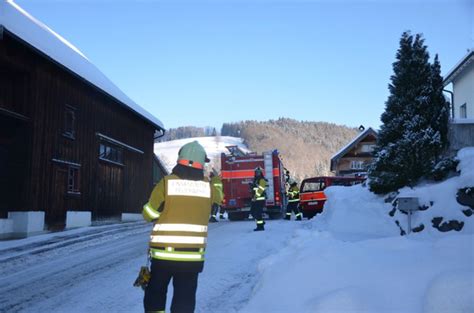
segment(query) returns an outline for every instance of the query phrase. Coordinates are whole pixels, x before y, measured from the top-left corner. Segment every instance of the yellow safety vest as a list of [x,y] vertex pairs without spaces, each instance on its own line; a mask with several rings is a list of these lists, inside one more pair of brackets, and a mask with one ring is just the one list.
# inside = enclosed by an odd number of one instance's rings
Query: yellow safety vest
[[252,200],[254,201],[258,201],[265,200],[265,192],[267,187],[267,183],[265,179],[264,178],[260,178],[258,181],[257,186],[256,184],[253,188],[253,191],[254,195]]
[[223,184],[221,178],[218,176],[213,176],[211,179],[211,184],[214,189],[215,193],[215,201],[214,203],[221,205],[224,198],[223,188]]
[[299,188],[296,186],[294,186],[290,188],[288,192],[289,200],[287,201],[292,202],[296,202],[300,201],[299,192]]
[[165,177],[157,184],[152,193],[149,202],[143,207],[143,216],[148,221],[154,221],[153,229],[150,238],[149,244],[151,257],[157,259],[177,261],[204,261],[204,256],[207,239],[209,217],[214,194],[208,181],[197,181],[181,179],[177,176],[172,174]]

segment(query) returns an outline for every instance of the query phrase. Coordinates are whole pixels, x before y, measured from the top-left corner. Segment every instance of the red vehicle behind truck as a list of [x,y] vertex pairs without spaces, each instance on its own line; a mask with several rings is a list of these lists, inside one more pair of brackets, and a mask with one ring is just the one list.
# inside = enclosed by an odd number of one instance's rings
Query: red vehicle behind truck
[[261,167],[267,180],[268,186],[266,193],[266,205],[263,212],[273,219],[281,217],[286,207],[287,199],[285,193],[285,183],[287,179],[287,172],[284,168],[278,150],[269,151],[259,155],[255,153],[248,153],[244,152],[237,146],[228,146],[229,154],[221,153],[221,173],[225,198],[221,208],[226,210],[230,220],[241,220],[247,218],[250,212],[250,205],[252,196],[251,187],[254,177],[254,172],[257,167]]
[[327,199],[323,190],[330,186],[350,186],[362,183],[366,178],[354,177],[320,176],[322,177],[315,177],[304,179],[301,184],[300,189],[300,209],[304,217],[311,218],[323,211],[324,204]]

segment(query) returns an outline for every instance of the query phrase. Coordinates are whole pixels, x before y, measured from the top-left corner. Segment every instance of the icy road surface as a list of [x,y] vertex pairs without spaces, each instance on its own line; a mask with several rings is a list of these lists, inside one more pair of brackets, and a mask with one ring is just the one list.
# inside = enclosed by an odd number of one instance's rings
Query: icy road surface
[[[38,236],[22,240],[0,241],[0,312],[142,312],[143,291],[132,286],[139,269],[146,261],[145,255],[148,237],[152,225],[139,222],[95,227]],[[233,222],[225,221],[210,225],[209,238],[205,267],[199,278],[196,312],[236,312],[243,307],[250,298],[253,287],[258,281],[257,266],[262,259],[285,246],[295,227],[301,226],[300,222],[267,221],[267,232],[252,232],[255,225],[253,221]],[[169,296],[173,290],[170,285]]]

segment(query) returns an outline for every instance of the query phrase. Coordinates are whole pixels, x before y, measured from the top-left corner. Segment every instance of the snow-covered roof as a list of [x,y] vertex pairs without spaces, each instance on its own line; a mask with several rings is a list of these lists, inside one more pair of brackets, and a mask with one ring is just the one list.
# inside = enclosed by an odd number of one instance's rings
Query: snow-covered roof
[[334,155],[333,155],[331,159],[331,164],[333,160],[338,159],[348,152],[354,145],[358,143],[370,134],[374,135],[375,137],[377,136],[377,132],[370,127],[363,131],[349,143],[341,149]]
[[113,83],[94,65],[90,61],[80,50],[40,21],[32,16],[17,4],[11,0],[0,0],[0,26],[10,33],[22,40],[64,67],[87,81],[128,107],[131,110],[146,119],[156,127],[164,130],[164,126],[162,122],[154,116],[138,105],[125,94]]
[[454,79],[470,64],[474,62],[474,48],[473,48],[457,63],[449,73],[445,76],[444,83],[445,86],[453,82]]

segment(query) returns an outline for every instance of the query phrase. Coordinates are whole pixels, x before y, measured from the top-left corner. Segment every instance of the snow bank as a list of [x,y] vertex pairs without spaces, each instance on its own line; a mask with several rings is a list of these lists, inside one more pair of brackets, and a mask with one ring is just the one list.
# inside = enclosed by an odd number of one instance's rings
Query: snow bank
[[[457,157],[459,161],[457,170],[461,173],[459,176],[453,177],[442,182],[438,183],[427,183],[423,185],[412,188],[406,187],[399,191],[399,196],[406,197],[418,197],[420,206],[424,206],[427,210],[416,212],[412,217],[412,227],[416,227],[420,225],[424,225],[423,233],[436,234],[440,232],[437,229],[432,227],[433,219],[437,217],[443,217],[443,222],[454,221],[464,222],[464,225],[461,231],[463,233],[474,234],[474,216],[468,217],[462,212],[470,208],[459,204],[456,200],[456,195],[459,189],[474,186],[474,146],[460,150]],[[407,216],[401,212],[396,211],[394,218],[400,221],[402,228],[406,229],[407,221]]]
[[[421,204],[429,208],[414,214],[412,226],[423,223],[428,231],[402,236],[394,221],[399,218],[401,226],[406,226],[406,216],[398,211],[393,218],[389,214],[393,207],[391,203],[385,203],[384,198],[375,195],[362,185],[347,187],[331,187],[326,190],[327,200],[323,213],[308,221],[302,222],[302,227],[289,234],[290,244],[259,263],[260,281],[256,286],[248,303],[240,312],[245,313],[267,312],[356,313],[402,312],[409,313],[474,312],[474,246],[473,217],[466,217],[461,211],[466,208],[456,202],[456,190],[474,184],[474,148],[466,148],[458,153],[460,175],[439,183],[427,184],[410,189],[406,188],[400,190],[400,196],[418,196]],[[442,216],[446,219],[462,219],[466,224],[460,232],[442,233],[430,226],[433,216]]]
[[443,313],[448,312],[469,313],[474,311],[474,305],[472,295],[467,292],[457,292],[466,290],[471,292],[474,290],[473,279],[472,275],[466,275],[466,271],[460,270],[448,270],[448,271],[438,275],[431,283],[424,298],[424,313]]
[[[280,252],[263,260],[259,267],[261,277],[247,305],[239,312],[244,313],[269,312],[310,312],[314,313],[341,312],[347,313],[354,312],[374,313],[385,312],[417,312],[421,313],[454,312],[474,312],[474,300],[472,296],[474,278],[473,259],[474,236],[455,233],[434,239],[406,236],[384,237],[360,240],[361,234],[359,230],[351,237],[346,231],[344,241],[329,232],[319,230],[317,225],[322,223],[316,218],[312,221],[305,222],[302,228],[288,236],[292,239],[289,246],[283,247]],[[343,223],[327,223],[327,227]],[[388,235],[384,231],[381,236]]]
[[392,207],[390,203],[385,203],[383,198],[372,193],[365,187],[361,185],[357,185],[349,187],[337,186],[326,188],[325,193],[328,199],[324,207],[324,213],[315,219],[315,226],[319,229],[328,231],[339,236],[344,236],[350,238],[369,238],[398,235],[399,231],[393,220],[388,214]]
[[243,142],[242,138],[226,136],[212,136],[210,137],[200,137],[183,139],[164,142],[155,143],[154,148],[154,152],[160,159],[170,172],[176,164],[179,149],[185,144],[196,140],[203,146],[211,162],[210,163],[212,167],[220,168],[220,155],[222,152],[227,153],[226,146],[235,145],[239,146],[244,152],[250,152]]

